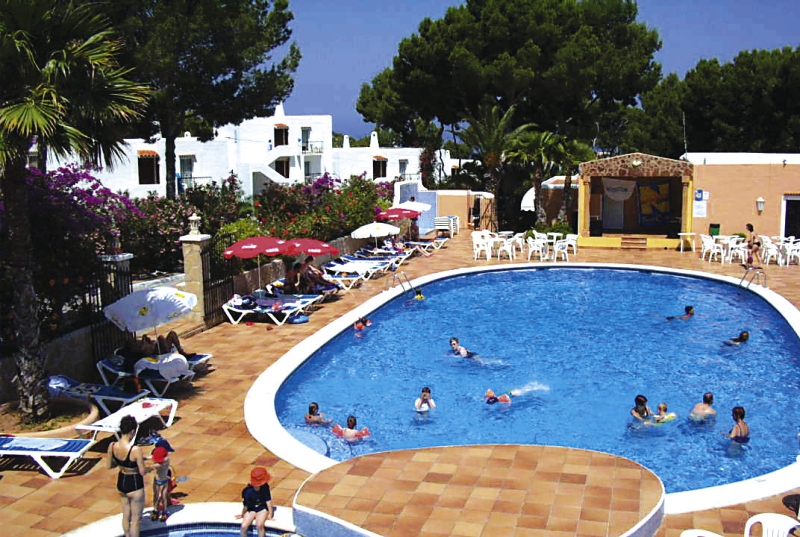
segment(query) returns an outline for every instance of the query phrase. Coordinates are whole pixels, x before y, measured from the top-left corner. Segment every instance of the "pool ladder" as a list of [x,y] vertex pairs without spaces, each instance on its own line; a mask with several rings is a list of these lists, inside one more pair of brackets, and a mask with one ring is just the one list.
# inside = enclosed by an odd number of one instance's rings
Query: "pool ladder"
[[406,274],[402,271],[391,274],[391,279],[387,278],[385,282],[383,291],[386,291],[394,287],[399,284],[405,294],[414,293],[414,289],[409,279]]
[[[745,271],[739,283],[740,287],[744,287],[748,288],[755,281],[756,284],[761,285],[766,288],[768,287],[767,275],[766,274],[761,267],[745,267]],[[763,284],[762,281],[762,275],[763,277]]]

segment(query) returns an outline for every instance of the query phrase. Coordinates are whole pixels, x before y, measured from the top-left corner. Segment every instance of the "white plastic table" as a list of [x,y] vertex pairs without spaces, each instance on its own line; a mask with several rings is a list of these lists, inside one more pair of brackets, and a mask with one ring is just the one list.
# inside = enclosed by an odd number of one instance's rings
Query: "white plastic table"
[[680,252],[684,252],[684,242],[691,239],[691,251],[695,253],[695,239],[696,233],[692,232],[683,232],[678,234],[680,241]]

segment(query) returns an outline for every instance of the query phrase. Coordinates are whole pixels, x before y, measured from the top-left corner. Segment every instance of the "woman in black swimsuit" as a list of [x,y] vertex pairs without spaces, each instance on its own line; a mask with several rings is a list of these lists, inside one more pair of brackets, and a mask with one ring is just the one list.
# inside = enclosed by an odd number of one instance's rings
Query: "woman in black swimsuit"
[[747,243],[747,247],[750,253],[747,264],[752,266],[753,260],[758,261],[759,265],[763,263],[760,253],[761,249],[761,241],[759,236],[754,232],[754,227],[751,223],[747,223],[746,227],[748,234]]
[[140,522],[145,500],[144,477],[153,468],[146,468],[141,448],[135,445],[135,440],[138,424],[133,416],[124,416],[120,422],[120,440],[110,444],[108,451],[108,468],[120,467],[117,482],[117,488],[121,502],[123,513],[122,525],[125,537],[138,537],[140,532]]

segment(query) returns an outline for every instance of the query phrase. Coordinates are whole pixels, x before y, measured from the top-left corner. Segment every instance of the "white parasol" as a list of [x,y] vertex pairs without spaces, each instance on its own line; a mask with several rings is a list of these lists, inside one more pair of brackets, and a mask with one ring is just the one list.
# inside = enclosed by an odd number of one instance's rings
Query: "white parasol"
[[351,237],[355,239],[375,238],[377,243],[377,238],[382,237],[400,234],[400,228],[389,224],[378,222],[372,222],[374,223],[367,224],[358,228],[351,233]]
[[103,309],[106,317],[121,329],[131,332],[154,329],[158,326],[179,318],[189,313],[197,303],[196,295],[171,287],[155,287],[147,289],[137,290]]

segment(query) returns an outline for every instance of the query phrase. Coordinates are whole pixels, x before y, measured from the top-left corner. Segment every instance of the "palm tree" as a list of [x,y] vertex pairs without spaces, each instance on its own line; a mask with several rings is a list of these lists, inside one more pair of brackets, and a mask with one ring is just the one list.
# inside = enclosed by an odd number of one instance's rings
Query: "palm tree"
[[506,157],[506,153],[519,137],[532,128],[534,124],[525,124],[512,129],[512,118],[515,110],[514,105],[501,115],[501,109],[496,105],[483,105],[479,108],[477,117],[468,117],[468,127],[460,132],[459,136],[464,144],[470,147],[475,158],[483,164],[485,188],[497,198],[501,172]]
[[532,171],[533,185],[535,192],[534,204],[536,208],[537,221],[545,222],[547,218],[544,208],[541,202],[541,183],[552,175],[558,157],[562,152],[562,138],[557,134],[547,131],[541,132],[528,132],[514,141],[508,152],[508,161],[526,168],[531,167]]
[[561,153],[558,157],[558,164],[562,172],[565,176],[564,189],[562,199],[562,206],[559,212],[558,221],[566,223],[568,220],[567,211],[570,206],[572,193],[571,182],[572,175],[577,172],[578,166],[582,163],[596,159],[596,153],[589,145],[574,139],[564,140],[561,146]]
[[121,125],[138,117],[148,95],[148,89],[127,79],[128,70],[121,68],[116,61],[121,45],[113,36],[104,18],[95,14],[89,5],[78,6],[59,0],[0,0],[0,72],[3,82],[0,88],[0,191],[3,197],[5,225],[9,237],[11,276],[14,282],[13,315],[19,349],[14,356],[17,376],[15,380],[20,400],[20,410],[27,419],[40,419],[49,413],[49,402],[44,381],[46,377],[46,358],[40,346],[39,335],[38,303],[33,281],[33,265],[28,196],[27,156],[34,144],[40,152],[44,149],[59,156],[75,155],[88,162],[104,161],[109,165],[122,154]]

